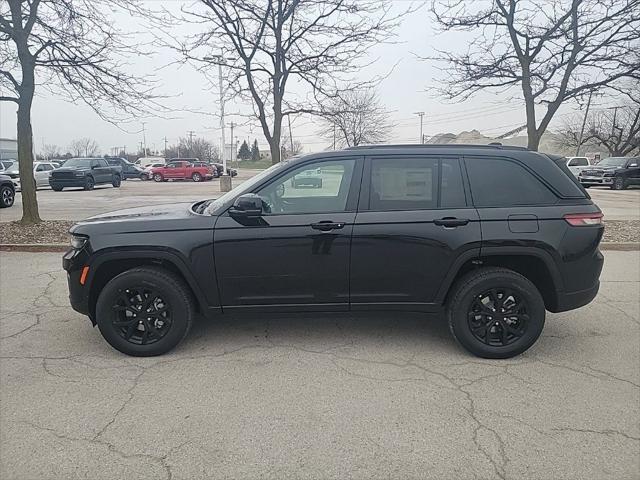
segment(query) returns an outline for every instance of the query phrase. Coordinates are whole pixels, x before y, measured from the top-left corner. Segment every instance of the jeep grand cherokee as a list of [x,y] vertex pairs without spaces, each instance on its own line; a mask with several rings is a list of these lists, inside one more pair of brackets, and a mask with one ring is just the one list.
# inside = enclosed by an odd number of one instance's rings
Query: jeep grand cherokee
[[[111,345],[126,354],[144,356],[161,354],[175,347],[187,334],[196,313],[209,318],[239,312],[328,312],[385,311],[444,312],[453,335],[464,348],[483,358],[508,358],[526,351],[538,338],[545,322],[545,311],[562,312],[588,304],[597,294],[603,257],[597,248],[603,234],[602,213],[564,165],[563,159],[516,147],[444,145],[362,147],[310,155],[269,168],[218,199],[185,204],[128,209],[92,217],[71,227],[72,247],[64,256],[72,307],[90,318]],[[323,179],[319,188],[299,188],[292,180],[308,173]]]

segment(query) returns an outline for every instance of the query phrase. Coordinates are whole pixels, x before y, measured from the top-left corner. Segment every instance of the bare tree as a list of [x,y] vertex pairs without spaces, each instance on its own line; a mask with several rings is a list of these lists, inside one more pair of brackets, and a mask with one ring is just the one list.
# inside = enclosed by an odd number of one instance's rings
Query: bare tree
[[561,133],[561,137],[566,144],[576,147],[580,144],[591,144],[606,148],[610,156],[617,156],[640,155],[640,101],[630,101],[625,105],[613,107],[594,112],[587,117],[587,126],[581,140],[581,118],[569,120],[565,125]]
[[98,155],[99,151],[99,147],[96,141],[86,137],[82,137],[84,138],[77,139],[71,142],[69,149],[75,157],[90,157]]
[[[446,71],[451,73],[441,91],[449,99],[465,99],[483,89],[509,90],[513,87],[520,87],[525,105],[529,149],[537,150],[542,136],[561,105],[569,100],[578,99],[589,92],[613,86],[621,79],[640,79],[640,55],[637,50],[640,39],[640,0],[552,0],[542,3],[531,0],[496,0],[489,2],[457,0],[433,0],[432,11],[442,30],[470,32],[475,36],[464,53],[440,51],[437,59],[447,61]],[[544,105],[542,119],[536,117],[536,105]]]
[[19,168],[22,185],[23,223],[40,222],[33,178],[33,137],[31,117],[32,102],[37,89],[43,89],[76,101],[84,101],[105,119],[104,106],[109,105],[127,113],[135,114],[149,98],[148,83],[139,81],[128,73],[118,54],[137,52],[137,46],[133,48],[126,45],[127,37],[117,30],[114,22],[107,17],[115,8],[126,8],[133,13],[138,8],[133,0],[112,0],[108,3],[89,0],[1,0],[0,5],[0,100],[17,104],[17,133]]
[[49,160],[54,158],[58,158],[62,155],[60,149],[57,145],[51,144],[44,144],[42,150],[41,155],[43,159]]
[[178,144],[170,146],[167,150],[165,156],[168,158],[197,158],[202,161],[213,162],[218,161],[219,157],[219,152],[217,147],[213,143],[201,138],[196,138],[190,139],[186,137],[180,137],[178,143]]
[[341,82],[354,81],[351,77],[359,73],[364,64],[367,52],[373,45],[389,40],[403,13],[391,14],[391,0],[199,0],[186,13],[186,20],[192,24],[199,21],[203,29],[201,33],[186,40],[180,47],[186,59],[205,62],[204,70],[213,66],[210,62],[221,62],[220,56],[212,60],[212,54],[221,54],[230,73],[227,78],[230,92],[250,100],[269,146],[273,163],[279,162],[283,118],[290,114],[311,112],[312,101],[292,95],[288,86],[295,84],[308,87],[309,96],[332,96]]
[[388,139],[393,126],[389,120],[389,114],[381,105],[378,97],[373,89],[366,89],[362,90],[347,90],[329,102],[323,108],[321,115],[326,124],[320,134],[330,140],[335,140],[335,144],[341,147],[380,143],[384,142]]

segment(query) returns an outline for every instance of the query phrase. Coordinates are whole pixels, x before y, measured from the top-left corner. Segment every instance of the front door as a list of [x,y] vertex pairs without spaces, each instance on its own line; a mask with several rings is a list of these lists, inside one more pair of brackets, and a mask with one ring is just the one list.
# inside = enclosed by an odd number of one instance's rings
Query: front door
[[224,213],[216,223],[214,238],[214,253],[222,306],[225,311],[237,311],[255,309],[281,311],[347,310],[349,303],[349,271],[351,234],[354,221],[361,175],[362,161],[356,157],[312,161],[285,171],[278,177],[254,192],[262,197],[265,213],[260,219],[241,222]]
[[425,155],[399,156],[369,157],[366,163],[359,209],[353,230],[351,266],[351,310],[394,309],[421,311],[434,311],[442,300],[442,288],[457,262],[469,261],[479,254],[481,236],[479,217],[467,196],[459,159],[454,157],[438,157]]

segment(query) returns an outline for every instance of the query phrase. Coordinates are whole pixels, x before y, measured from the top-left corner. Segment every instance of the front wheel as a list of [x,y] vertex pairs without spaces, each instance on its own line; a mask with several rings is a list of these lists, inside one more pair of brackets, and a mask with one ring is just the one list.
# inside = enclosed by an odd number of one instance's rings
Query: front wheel
[[202,176],[200,173],[196,172],[194,172],[192,176],[192,180],[195,182],[199,182],[202,181]]
[[58,192],[62,191],[63,189],[63,187],[59,186],[53,186],[51,187],[53,191]]
[[542,332],[545,320],[545,306],[541,295],[533,283],[523,276],[511,270],[499,268],[482,268],[469,273],[457,282],[447,304],[447,317],[450,329],[454,337],[465,349],[479,357],[498,359],[514,357],[524,352],[534,344]]
[[7,185],[0,187],[0,208],[6,208],[10,207],[14,204],[15,198],[15,194],[14,189]]
[[112,347],[128,355],[137,356],[153,356],[165,353],[172,349],[185,338],[192,324],[195,309],[190,292],[184,282],[173,274],[161,268],[143,267],[131,269],[120,274],[107,283],[100,293],[96,306],[96,320],[101,334]]
[[120,176],[116,175],[113,178],[112,182],[112,186],[115,188],[119,188],[121,186],[121,182],[122,180]]
[[141,181],[145,181],[149,180],[149,176],[145,173],[141,173],[143,174],[140,174],[140,179]]
[[93,190],[94,186],[95,186],[95,182],[93,178],[89,176],[85,179],[84,190]]
[[612,185],[611,188],[615,190],[624,190],[628,187],[627,186],[625,179],[622,177],[615,177]]

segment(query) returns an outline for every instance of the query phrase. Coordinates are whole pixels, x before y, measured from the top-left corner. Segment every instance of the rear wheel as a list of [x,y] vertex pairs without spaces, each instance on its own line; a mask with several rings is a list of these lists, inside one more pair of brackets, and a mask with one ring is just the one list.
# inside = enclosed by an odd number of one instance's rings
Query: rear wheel
[[447,317],[450,329],[455,339],[466,349],[475,355],[485,358],[508,358],[521,354],[533,345],[542,332],[545,320],[545,307],[542,297],[536,287],[525,277],[511,270],[499,268],[483,268],[470,272],[457,282],[449,299],[447,307]]
[[615,177],[612,185],[611,188],[615,190],[625,190],[628,186],[624,178],[622,177]]
[[93,178],[94,177],[89,176],[85,178],[84,190],[93,190],[94,186],[95,186],[95,182]]
[[161,174],[157,173],[153,175],[153,177],[154,181],[159,182],[160,182],[164,181],[163,176]]
[[0,188],[0,208],[6,208],[10,207],[14,204],[15,198],[15,194],[14,189],[7,185],[5,185]]
[[101,333],[107,342],[116,349],[126,354],[136,356],[151,356],[163,354],[172,349],[185,338],[191,326],[195,308],[188,288],[180,278],[161,268],[145,267],[131,269],[120,274],[107,283],[100,294],[96,306],[96,320]]
[[202,176],[200,173],[196,172],[195,171],[192,175],[192,179],[194,182],[198,182],[202,181]]

